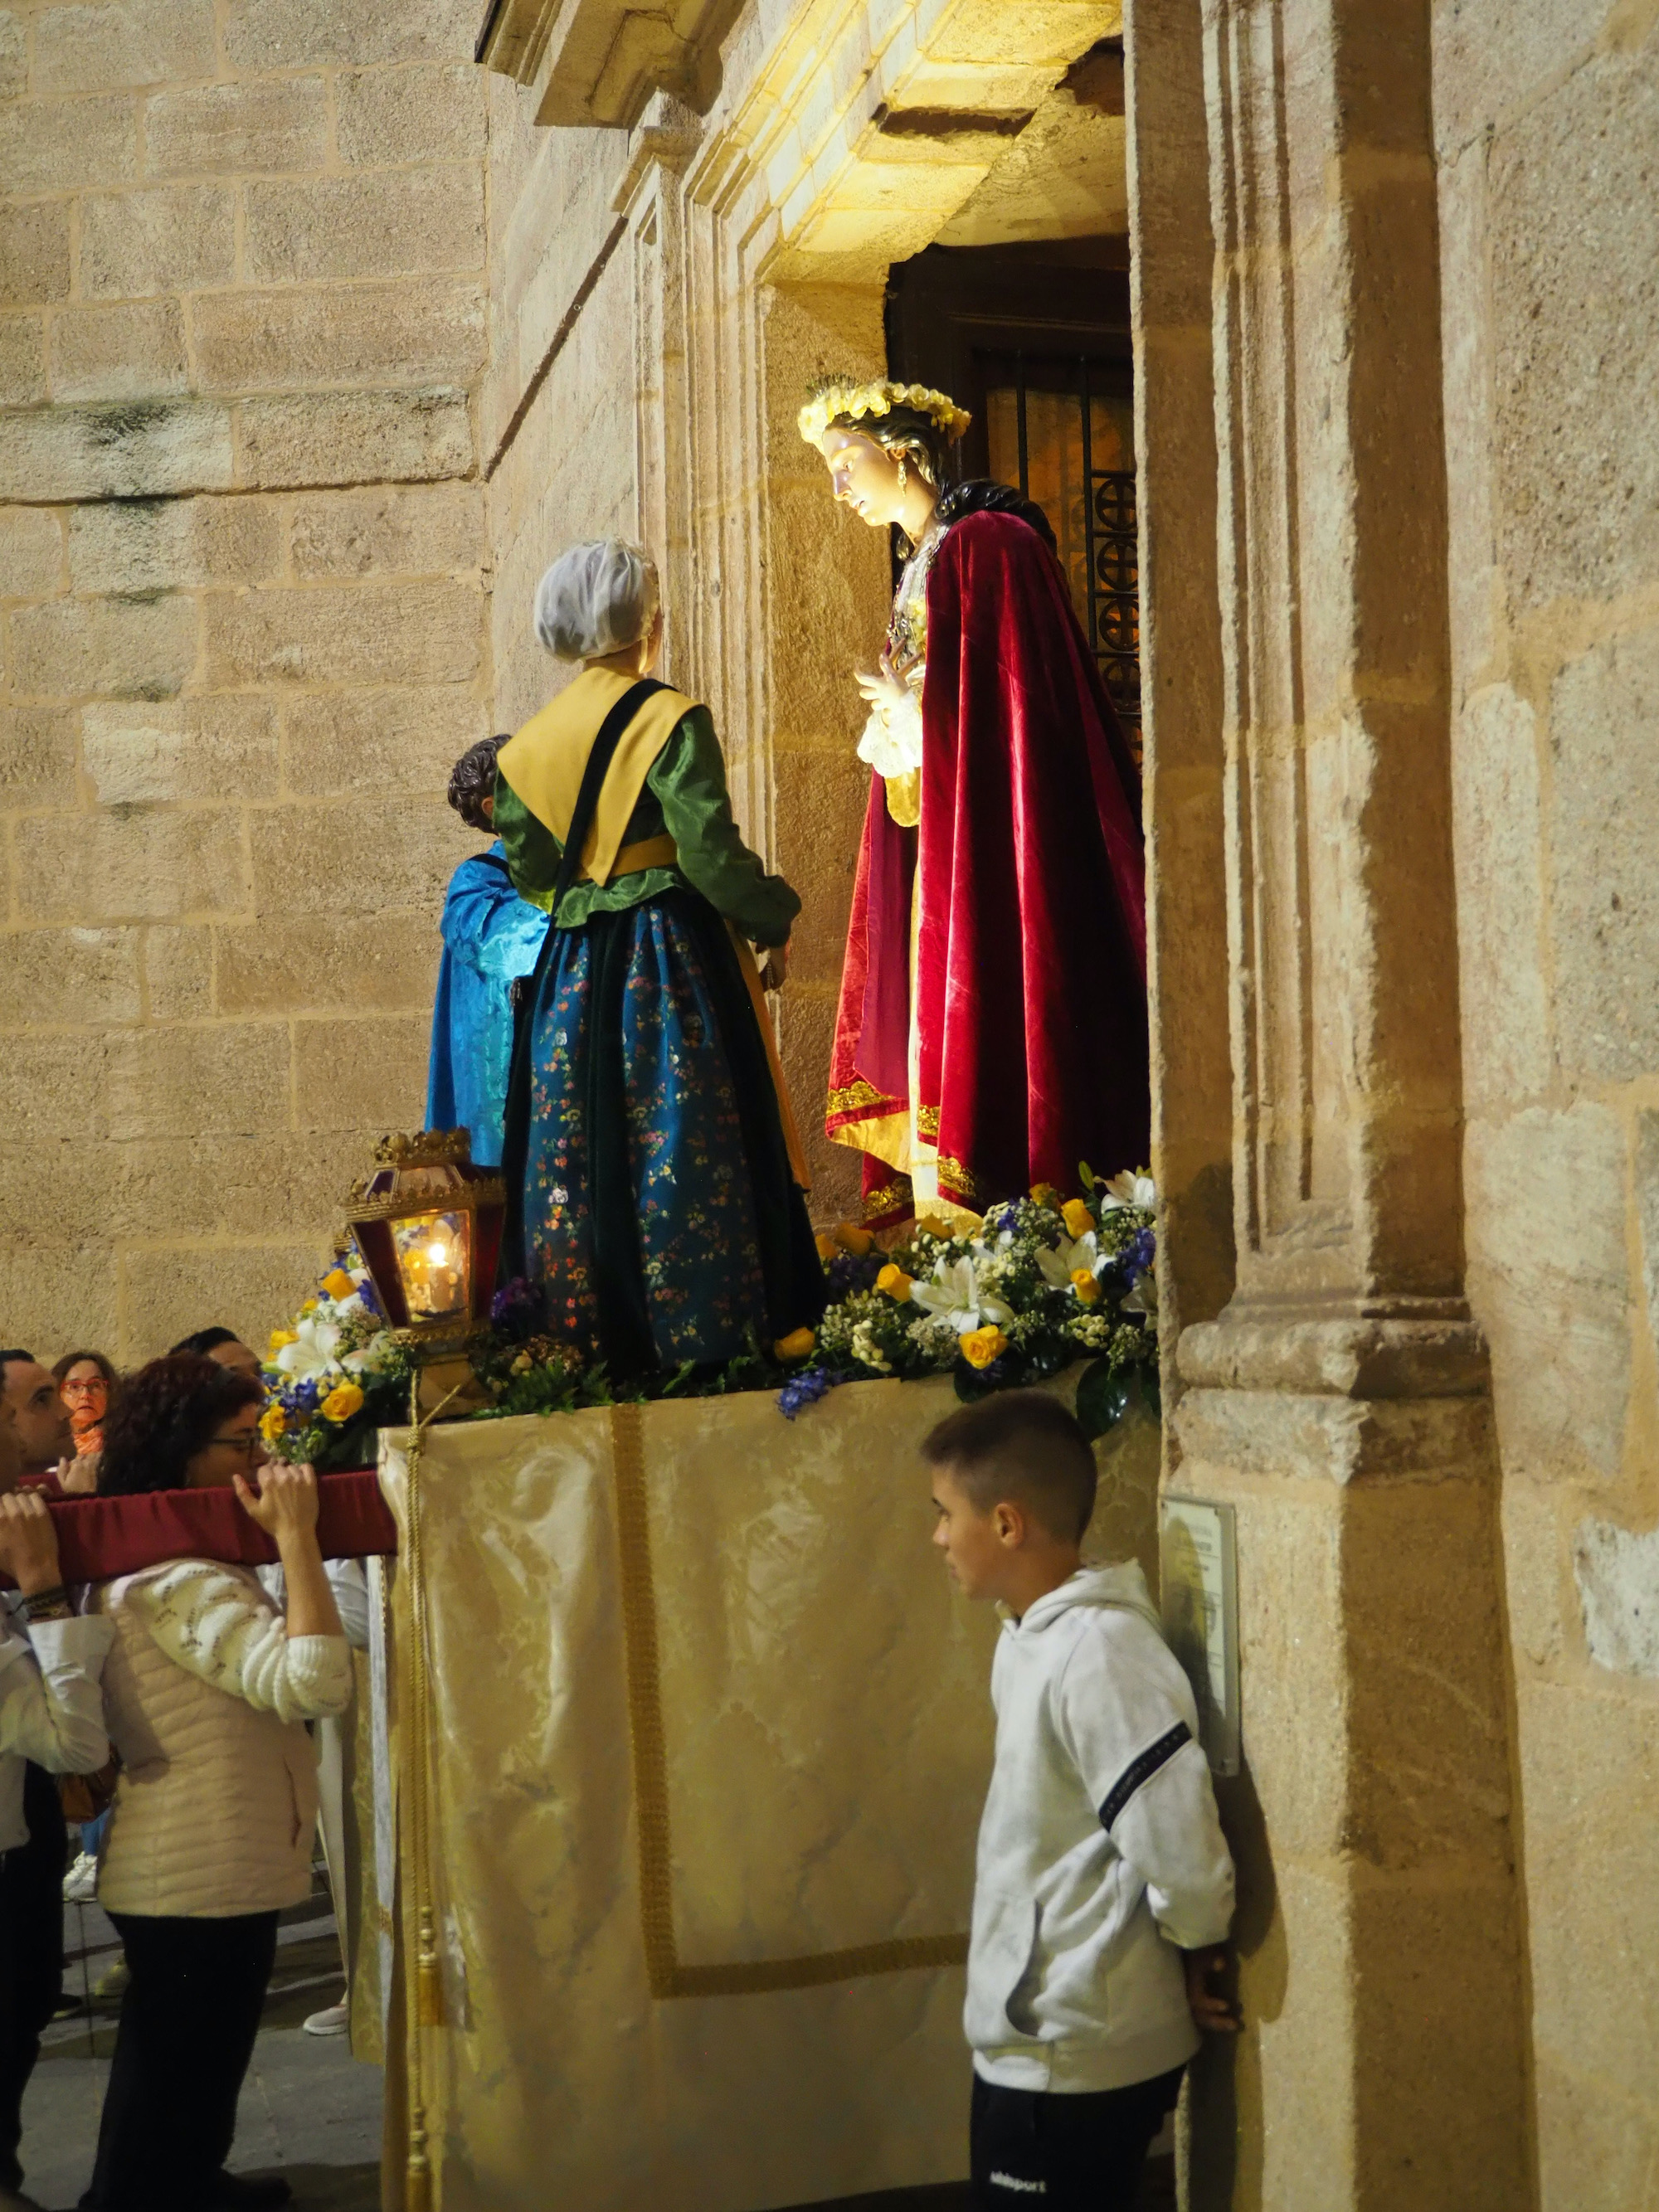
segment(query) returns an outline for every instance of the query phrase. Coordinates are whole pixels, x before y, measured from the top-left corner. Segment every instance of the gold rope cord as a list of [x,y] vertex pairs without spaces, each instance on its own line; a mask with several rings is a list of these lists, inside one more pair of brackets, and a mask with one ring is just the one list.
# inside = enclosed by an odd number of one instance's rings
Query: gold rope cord
[[426,1424],[418,1418],[418,1373],[411,1382],[411,1432],[407,1457],[407,1561],[410,1621],[409,1672],[410,1691],[408,1782],[410,1815],[412,1892],[416,1929],[416,1991],[407,2039],[410,2108],[405,2179],[405,2212],[431,2212],[433,2189],[426,2121],[422,2030],[446,2024],[430,1878],[428,1812],[430,1684],[428,1675],[420,1463]]
[[636,1818],[641,1923],[648,1984],[657,1999],[736,1996],[796,1990],[899,1971],[960,1965],[967,1957],[966,1936],[896,1939],[834,1951],[763,1961],[690,1966],[679,1963],[674,1931],[668,1782],[644,1462],[642,1409],[636,1405],[616,1405],[611,1416],[625,1659]]

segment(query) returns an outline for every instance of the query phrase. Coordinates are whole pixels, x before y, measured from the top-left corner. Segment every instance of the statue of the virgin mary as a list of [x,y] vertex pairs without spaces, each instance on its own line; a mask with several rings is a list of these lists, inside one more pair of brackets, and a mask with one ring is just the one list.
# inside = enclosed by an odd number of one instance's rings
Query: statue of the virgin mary
[[1043,1182],[1072,1193],[1082,1163],[1103,1174],[1144,1164],[1150,1148],[1144,860],[1139,775],[1073,610],[1042,511],[1006,485],[976,481],[942,492],[944,455],[970,419],[945,395],[915,386],[834,380],[819,387],[800,412],[800,434],[823,455],[836,497],[873,528],[898,527],[909,544],[878,672],[858,678],[871,711],[858,751],[875,769],[858,865],[830,1075],[828,1134],[864,1152],[865,1221],[879,1231],[919,1212],[951,1221]]

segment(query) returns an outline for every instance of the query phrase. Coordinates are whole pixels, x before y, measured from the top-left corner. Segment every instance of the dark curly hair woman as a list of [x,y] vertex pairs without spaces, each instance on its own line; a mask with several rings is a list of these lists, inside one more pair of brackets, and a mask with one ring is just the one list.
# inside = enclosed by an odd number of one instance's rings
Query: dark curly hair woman
[[343,1711],[351,1693],[350,1656],[317,1542],[317,1480],[310,1468],[268,1462],[258,1425],[264,1393],[256,1379],[202,1356],[155,1359],[131,1379],[106,1420],[100,1490],[125,1497],[182,1488],[233,1487],[242,1507],[275,1541],[286,1580],[286,1610],[276,1606],[249,1569],[200,1558],[175,1559],[100,1586],[93,1603],[116,1627],[103,1685],[109,1734],[123,1763],[98,1892],[124,1942],[130,1972],[103,2112],[93,2185],[82,2204],[100,2212],[137,2212],[164,2204],[184,2212],[285,2202],[285,2185],[231,2182],[223,2171],[274,1956],[278,1913],[307,1896],[317,1806],[316,1754],[305,1723]]

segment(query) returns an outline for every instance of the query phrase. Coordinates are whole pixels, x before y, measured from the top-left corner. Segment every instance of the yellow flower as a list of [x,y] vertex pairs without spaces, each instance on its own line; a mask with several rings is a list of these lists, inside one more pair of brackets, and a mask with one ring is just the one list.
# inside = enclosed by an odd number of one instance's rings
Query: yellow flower
[[1074,1239],[1079,1238],[1096,1227],[1094,1218],[1085,1202],[1079,1198],[1066,1201],[1060,1212],[1068,1236]]
[[876,1288],[902,1304],[909,1299],[914,1279],[896,1264],[890,1262],[881,1269],[876,1279]]
[[815,1238],[816,1248],[820,1260],[826,1264],[837,1256],[841,1248],[836,1237],[829,1234],[820,1233]]
[[775,1341],[774,1348],[775,1356],[782,1362],[793,1364],[808,1358],[816,1347],[817,1340],[815,1331],[809,1328],[802,1327]]
[[296,1334],[291,1330],[276,1329],[270,1334],[269,1348],[273,1354],[285,1346],[294,1343],[297,1340]]
[[951,1232],[949,1224],[940,1218],[930,1215],[920,1218],[915,1224],[917,1233],[924,1233],[942,1240],[949,1239]]
[[320,1288],[332,1299],[337,1301],[355,1296],[356,1285],[353,1279],[344,1269],[337,1267],[323,1279]]
[[286,1414],[279,1404],[270,1403],[261,1415],[258,1425],[262,1436],[268,1443],[275,1443],[285,1432],[287,1426]]
[[837,1224],[835,1236],[842,1249],[854,1257],[864,1257],[872,1249],[875,1241],[872,1233],[855,1224],[845,1222]]
[[364,1404],[364,1392],[356,1382],[346,1382],[337,1385],[322,1401],[319,1409],[324,1418],[337,1425],[343,1424],[353,1417]]
[[1030,1195],[1032,1201],[1040,1206],[1058,1210],[1060,1202],[1059,1194],[1054,1186],[1047,1182],[1039,1182],[1030,1188]]
[[302,1314],[309,1314],[316,1311],[319,1303],[318,1298],[313,1295],[304,1300],[301,1310]]
[[1085,1268],[1078,1268],[1072,1271],[1071,1280],[1079,1300],[1085,1304],[1091,1304],[1098,1300],[1101,1295],[1101,1285],[1091,1271]]
[[970,1365],[977,1369],[986,1369],[1008,1348],[1009,1340],[1000,1329],[994,1326],[987,1326],[964,1334],[959,1340],[959,1349]]

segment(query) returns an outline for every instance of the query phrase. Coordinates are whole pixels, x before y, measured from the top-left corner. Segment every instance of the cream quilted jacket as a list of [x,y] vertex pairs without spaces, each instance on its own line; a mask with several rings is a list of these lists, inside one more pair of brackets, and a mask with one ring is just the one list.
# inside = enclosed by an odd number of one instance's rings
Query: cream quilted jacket
[[315,1753],[304,1722],[344,1711],[351,1692],[350,1652],[343,1637],[288,1638],[282,1615],[250,1571],[203,1560],[176,1560],[103,1585],[92,1601],[116,1629],[102,1683],[110,1736],[123,1763],[98,1889],[106,1910],[137,1915],[222,1917],[282,1908],[308,1894],[317,1799]]

